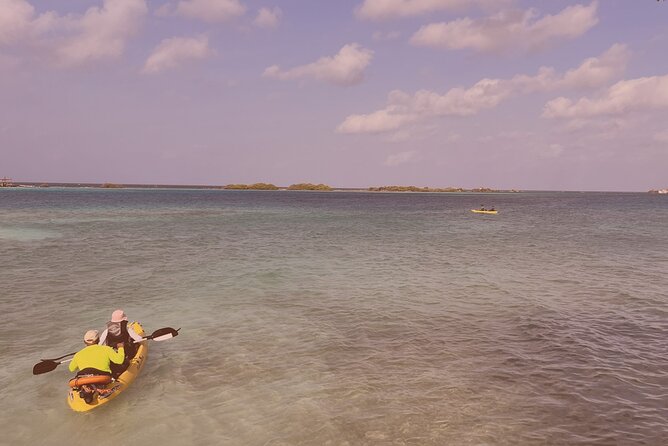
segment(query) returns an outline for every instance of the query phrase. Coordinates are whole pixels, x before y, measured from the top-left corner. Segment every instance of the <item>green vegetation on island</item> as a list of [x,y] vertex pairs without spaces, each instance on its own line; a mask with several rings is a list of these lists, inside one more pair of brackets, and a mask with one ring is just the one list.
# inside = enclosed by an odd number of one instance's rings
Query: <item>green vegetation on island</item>
[[378,192],[464,192],[466,189],[452,187],[444,188],[431,188],[427,187],[407,186],[382,186],[380,187],[369,187],[368,190]]
[[[379,187],[370,187],[366,190],[376,192],[476,192],[481,193],[494,192],[503,192],[500,190],[482,187],[471,189],[466,189],[457,187],[437,188],[426,187],[408,186],[383,186]],[[512,192],[519,192],[516,190],[512,190]]]
[[287,190],[299,190],[320,191],[329,191],[334,190],[330,186],[323,184],[301,183],[296,183],[298,184],[293,184],[288,187]]
[[223,189],[236,190],[278,190],[279,188],[273,184],[267,183],[255,183],[250,185],[246,184],[230,184],[223,187]]

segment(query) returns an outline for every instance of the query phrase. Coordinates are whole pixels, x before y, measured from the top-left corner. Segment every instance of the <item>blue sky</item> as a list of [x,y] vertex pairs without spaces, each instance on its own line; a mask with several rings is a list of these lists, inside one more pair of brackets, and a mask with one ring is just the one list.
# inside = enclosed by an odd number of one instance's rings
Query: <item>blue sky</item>
[[330,1],[168,0],[45,1],[0,0],[0,174],[24,181],[202,184],[323,182],[338,187],[361,187],[396,184],[441,187],[448,186],[572,190],[644,190],[668,186],[668,56],[668,3],[643,1],[383,0]]

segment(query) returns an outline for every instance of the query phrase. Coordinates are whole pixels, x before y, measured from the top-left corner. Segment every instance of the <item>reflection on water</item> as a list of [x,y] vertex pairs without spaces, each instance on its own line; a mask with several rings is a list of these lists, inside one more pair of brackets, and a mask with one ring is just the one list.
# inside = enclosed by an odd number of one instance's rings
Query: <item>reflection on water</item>
[[[580,444],[661,444],[668,435],[668,407],[665,335],[668,330],[666,259],[668,207],[662,198],[645,194],[390,194],[197,191],[50,191],[0,194],[0,227],[16,235],[0,237],[0,247],[12,260],[0,268],[0,303],[5,319],[0,336],[0,356],[8,359],[0,369],[0,397],[9,410],[0,419],[0,427],[8,444],[82,444],[94,437],[101,444],[117,445],[129,439],[150,444],[303,445]],[[65,401],[67,372],[64,366],[37,378],[28,374],[38,358],[59,356],[78,347],[84,330],[101,327],[116,306],[142,322],[149,332],[164,326],[182,327],[180,337],[152,345],[144,372],[126,393],[107,406],[84,416],[68,411]],[[498,216],[475,215],[467,211],[484,201],[502,211]],[[20,239],[22,230],[51,236]]]

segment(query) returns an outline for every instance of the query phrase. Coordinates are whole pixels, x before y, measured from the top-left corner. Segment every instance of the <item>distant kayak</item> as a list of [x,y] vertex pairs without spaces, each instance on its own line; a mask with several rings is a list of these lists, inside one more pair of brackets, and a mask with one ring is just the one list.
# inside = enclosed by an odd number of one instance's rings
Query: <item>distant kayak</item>
[[[138,375],[142,369],[148,353],[148,341],[145,340],[140,343],[135,355],[130,361],[129,367],[116,379],[100,387],[106,390],[106,396],[96,395],[92,403],[88,404],[81,398],[77,389],[73,388],[69,390],[67,401],[71,409],[78,412],[83,412],[91,410],[103,405],[116,397],[132,383]],[[133,322],[131,325],[134,331],[140,336],[144,336],[144,331],[142,326],[137,322]]]
[[483,210],[471,209],[471,212],[485,214],[498,214],[498,211],[496,210]]

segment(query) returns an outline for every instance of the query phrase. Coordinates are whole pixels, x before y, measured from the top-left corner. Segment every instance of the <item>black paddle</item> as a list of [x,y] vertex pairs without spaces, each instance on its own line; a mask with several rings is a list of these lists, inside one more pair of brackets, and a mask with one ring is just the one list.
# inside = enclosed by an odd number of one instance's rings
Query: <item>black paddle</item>
[[170,327],[165,327],[155,331],[149,336],[143,338],[144,340],[148,340],[163,341],[177,336],[180,329],[174,329]]
[[33,375],[37,375],[46,373],[51,371],[55,369],[59,365],[65,362],[71,361],[71,359],[62,361],[44,360],[34,365],[33,370]]
[[70,353],[57,358],[47,359],[41,359],[41,361],[57,361],[66,357],[71,356],[77,353],[75,351],[74,353]]
[[[69,362],[71,360],[58,361],[58,360],[74,354],[76,353],[71,353],[66,355],[65,355],[58,358],[42,360],[33,366],[33,375],[37,375],[47,373],[55,369],[59,365],[65,362]],[[142,339],[147,340],[163,341],[177,336],[180,329],[174,329],[170,327],[165,327],[155,331],[150,335]]]

